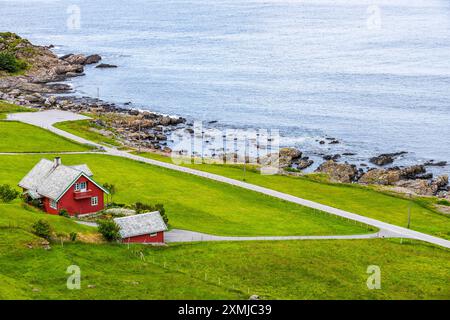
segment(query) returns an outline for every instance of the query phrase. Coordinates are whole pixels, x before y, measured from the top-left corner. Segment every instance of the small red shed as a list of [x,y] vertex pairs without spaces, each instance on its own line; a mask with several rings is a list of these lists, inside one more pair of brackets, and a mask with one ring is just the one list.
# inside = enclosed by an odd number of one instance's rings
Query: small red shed
[[83,164],[82,165],[68,166],[62,164],[60,158],[56,157],[53,162],[43,158],[20,182],[19,185],[30,198],[41,201],[44,209],[47,213],[53,214],[57,214],[64,209],[71,215],[95,213],[104,209],[104,194],[109,192],[92,179],[93,174],[87,165]]
[[123,243],[164,243],[164,232],[167,231],[167,227],[159,212],[152,212],[146,213],[123,217],[113,219],[120,228],[120,233]]

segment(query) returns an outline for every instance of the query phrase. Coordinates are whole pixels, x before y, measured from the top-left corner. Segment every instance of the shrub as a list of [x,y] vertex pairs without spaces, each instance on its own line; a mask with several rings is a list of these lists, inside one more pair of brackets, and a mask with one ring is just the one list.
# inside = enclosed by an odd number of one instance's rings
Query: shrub
[[12,201],[18,197],[20,193],[21,192],[19,192],[10,186],[6,184],[2,185],[0,185],[0,200],[3,202],[8,203]]
[[166,214],[165,209],[163,204],[159,204],[153,205],[145,204],[140,202],[136,202],[133,208],[136,212],[138,214],[147,212],[158,211],[160,212],[161,216],[166,224],[167,225],[169,220]]
[[36,235],[40,237],[44,238],[48,240],[50,239],[52,230],[50,224],[46,221],[42,219],[40,219],[32,225],[32,232]]
[[115,194],[116,193],[116,189],[115,185],[109,183],[105,183],[103,186],[109,193],[108,197],[109,201],[107,202],[111,202],[113,201],[113,197]]
[[450,201],[443,199],[440,200],[439,201],[438,199],[437,204],[446,206],[450,206]]
[[110,220],[97,220],[98,226],[98,230],[103,236],[107,241],[112,241],[120,239],[120,233],[119,235],[120,228],[114,221]]
[[70,238],[70,239],[72,242],[76,241],[77,237],[77,233],[76,232],[72,232],[69,234]]
[[17,59],[13,54],[6,52],[0,52],[0,70],[3,70],[8,72],[13,73],[20,71],[26,68],[26,63],[23,61]]
[[59,216],[66,217],[66,218],[70,218],[70,216],[67,210],[65,209],[61,209],[59,212]]

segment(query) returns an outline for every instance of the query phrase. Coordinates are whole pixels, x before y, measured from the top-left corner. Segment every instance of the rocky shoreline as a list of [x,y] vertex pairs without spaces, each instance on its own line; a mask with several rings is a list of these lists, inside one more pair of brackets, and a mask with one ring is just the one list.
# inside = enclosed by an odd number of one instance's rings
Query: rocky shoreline
[[[83,76],[85,65],[94,65],[98,68],[116,68],[117,66],[102,62],[102,57],[96,54],[87,56],[80,54],[70,54],[59,57],[51,51],[52,47],[36,46],[14,34],[8,33],[0,37],[0,51],[14,52],[15,58],[27,61],[30,67],[24,74],[11,76],[0,70],[0,99],[23,106],[40,109],[57,109],[96,115],[95,123],[97,132],[107,136],[114,132],[116,138],[126,146],[151,151],[159,151],[167,154],[172,151],[168,144],[169,134],[177,129],[191,130],[191,124],[181,117],[172,117],[151,112],[132,109],[88,97],[76,97],[68,94],[73,93],[71,86],[62,82],[74,77]],[[382,168],[391,164],[399,157],[407,152],[403,152],[389,153],[370,158],[369,162],[378,167],[370,168],[364,163],[359,168],[353,164],[338,162],[342,155],[322,155],[324,162],[314,171],[327,174],[333,182],[348,183],[371,184],[391,187],[397,191],[427,196],[449,197],[448,176],[444,175],[435,178],[425,170],[427,166],[444,166],[448,163],[430,161],[422,165],[403,167]],[[314,161],[295,148],[281,148],[279,156],[279,164],[285,174],[296,174],[313,165]],[[326,138],[317,142],[322,144],[340,144],[336,138]]]
[[62,82],[71,78],[85,75],[84,66],[96,64],[97,68],[113,68],[118,66],[101,63],[102,57],[96,54],[87,56],[80,54],[70,54],[59,57],[49,50],[53,47],[36,46],[14,34],[1,37],[0,50],[13,50],[17,59],[25,60],[32,67],[23,75],[16,75],[12,76],[0,73],[0,100],[42,110],[51,109],[57,109],[81,113],[93,114],[101,120],[95,120],[98,127],[104,128],[103,132],[107,134],[108,128],[117,132],[117,136],[126,146],[137,147],[138,142],[140,147],[150,150],[161,150],[166,153],[171,151],[167,146],[168,134],[186,123],[186,119],[179,117],[172,117],[151,112],[132,109],[123,107],[97,99],[88,97],[78,97],[67,95],[73,93],[71,86]]

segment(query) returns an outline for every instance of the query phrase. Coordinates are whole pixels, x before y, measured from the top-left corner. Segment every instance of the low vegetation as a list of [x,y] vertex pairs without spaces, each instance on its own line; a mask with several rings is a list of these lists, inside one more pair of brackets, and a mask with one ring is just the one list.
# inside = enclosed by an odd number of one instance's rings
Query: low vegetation
[[5,185],[0,185],[0,202],[7,203],[8,203],[14,200],[19,196],[20,192],[11,187],[10,185],[4,184]]
[[26,69],[27,69],[28,65],[24,60],[17,59],[14,55],[8,52],[0,52],[0,71],[5,71],[9,73],[17,73]]
[[28,41],[11,32],[0,32],[0,75],[15,75],[20,74],[24,71],[30,68],[30,64],[26,61],[25,56],[30,57],[35,53]]
[[52,229],[48,221],[41,219],[37,221],[32,225],[32,232],[39,237],[41,237],[45,239],[50,240],[52,232]]
[[112,220],[97,220],[98,228],[98,230],[107,241],[115,241],[120,239],[120,233],[119,235],[120,227]]

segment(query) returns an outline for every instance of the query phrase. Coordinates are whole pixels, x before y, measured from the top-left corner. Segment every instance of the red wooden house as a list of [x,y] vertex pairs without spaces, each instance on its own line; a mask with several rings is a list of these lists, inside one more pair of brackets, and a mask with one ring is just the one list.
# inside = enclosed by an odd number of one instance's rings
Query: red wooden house
[[19,185],[23,190],[26,195],[35,200],[40,200],[45,211],[51,214],[57,214],[64,209],[71,215],[95,213],[104,209],[104,194],[109,192],[92,179],[93,174],[86,164],[71,166],[62,165],[60,157],[56,157],[53,162],[43,158],[20,182]]
[[167,227],[159,212],[152,212],[146,213],[123,217],[113,219],[120,228],[120,233],[123,243],[164,243],[164,232],[167,231]]

